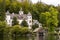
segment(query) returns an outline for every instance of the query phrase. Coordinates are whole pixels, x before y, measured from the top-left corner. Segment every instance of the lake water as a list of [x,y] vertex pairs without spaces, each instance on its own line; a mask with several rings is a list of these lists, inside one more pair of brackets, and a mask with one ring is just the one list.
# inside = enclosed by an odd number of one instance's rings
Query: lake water
[[60,36],[54,35],[47,35],[49,36],[44,37],[46,36],[38,36],[40,37],[34,36],[28,36],[30,37],[24,36],[18,37],[14,40],[60,40]]
[[[34,36],[21,36],[13,37],[12,40],[60,40],[60,35],[44,35],[46,36],[41,35],[37,36],[36,35]],[[8,38],[6,39],[8,40]]]
[[50,35],[46,36],[42,36],[36,37],[38,36],[32,36],[28,37],[26,36],[17,38],[17,40],[60,40],[60,36],[56,35]]

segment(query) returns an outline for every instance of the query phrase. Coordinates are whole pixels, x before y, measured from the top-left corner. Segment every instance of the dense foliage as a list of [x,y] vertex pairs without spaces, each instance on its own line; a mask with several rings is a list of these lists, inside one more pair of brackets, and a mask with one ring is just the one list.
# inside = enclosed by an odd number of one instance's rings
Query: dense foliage
[[[9,39],[9,40],[13,40],[14,39],[14,40],[17,39],[17,37],[24,36],[25,35],[26,36],[27,34],[32,33],[31,30],[28,29],[28,27],[23,27],[19,25],[10,26],[6,25],[6,22],[0,22],[0,38],[1,40],[8,40]],[[20,35],[18,36],[18,35]],[[15,39],[14,38],[15,38]]]
[[14,17],[12,22],[12,26],[17,25],[19,25],[19,22],[18,22],[16,17]]
[[57,14],[58,16],[58,11],[52,7],[50,7],[49,11],[44,13],[41,13],[40,16],[40,20],[43,25],[44,26],[50,28],[51,28],[52,31],[53,27],[57,27],[58,25],[58,20],[57,16],[58,18]]
[[[15,36],[16,39],[17,35],[20,35],[20,34],[26,34],[26,33],[29,33],[31,31],[27,28],[27,23],[25,25],[24,20],[23,23],[22,23],[24,27],[22,28],[22,27],[18,26],[18,22],[17,22],[17,19],[15,18],[13,19],[13,27],[10,27],[6,25],[5,22],[1,22],[1,21],[5,21],[5,12],[8,10],[9,10],[10,13],[14,12],[14,13],[17,13],[18,14],[19,10],[22,8],[25,14],[27,14],[30,11],[32,15],[32,18],[38,20],[39,22],[42,23],[42,26],[45,27],[49,28],[49,31],[53,31],[55,27],[56,28],[57,26],[60,26],[60,5],[56,7],[52,5],[47,5],[47,4],[41,2],[37,2],[36,4],[32,4],[32,3],[28,2],[29,1],[19,2],[15,0],[0,0],[0,34],[1,35],[0,38],[3,38],[3,35],[4,35],[4,37],[7,37],[4,40],[12,40],[12,38],[11,38],[11,34],[13,37]],[[35,29],[37,27],[37,25],[33,25],[34,27],[33,29]],[[15,35],[13,36],[13,35]],[[25,27],[26,26],[26,27]],[[8,37],[9,36],[9,37]]]
[[35,23],[36,24],[32,25],[32,29],[34,30],[39,27],[39,25]]
[[24,19],[21,24],[21,26],[22,26],[25,27],[23,26],[28,27],[28,24]]

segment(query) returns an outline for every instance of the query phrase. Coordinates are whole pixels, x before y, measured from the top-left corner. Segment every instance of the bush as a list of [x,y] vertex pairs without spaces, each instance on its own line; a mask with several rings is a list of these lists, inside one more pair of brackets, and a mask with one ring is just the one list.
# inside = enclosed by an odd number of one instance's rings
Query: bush
[[35,23],[32,27],[33,31],[34,29],[39,27],[39,25]]
[[15,31],[15,33],[20,35],[23,34],[27,34],[32,32],[27,28],[29,27],[22,27],[18,25],[14,25],[16,26],[13,26],[12,30],[13,34]]
[[18,22],[16,17],[14,17],[12,22],[12,26],[17,25],[18,25],[19,22]]
[[28,27],[28,25],[26,21],[24,19],[21,24],[21,26],[26,27]]

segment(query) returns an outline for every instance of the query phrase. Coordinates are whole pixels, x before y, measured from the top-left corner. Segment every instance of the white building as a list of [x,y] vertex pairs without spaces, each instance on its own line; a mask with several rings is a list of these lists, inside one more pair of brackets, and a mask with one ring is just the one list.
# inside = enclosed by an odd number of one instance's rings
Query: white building
[[14,17],[17,17],[17,21],[18,21],[20,25],[24,19],[28,24],[28,26],[31,30],[32,24],[32,16],[30,12],[28,14],[24,14],[22,10],[21,11],[20,9],[19,14],[13,14],[15,13],[10,14],[8,10],[6,13],[6,21],[9,26],[12,26],[12,21]]
[[38,24],[38,25],[41,29],[42,25],[41,22],[40,24],[38,20],[33,20],[33,21],[32,25],[37,24]]
[[14,17],[17,17],[17,21],[18,21],[20,25],[24,19],[26,22],[27,22],[29,30],[30,29],[31,29],[33,24],[37,23],[39,26],[40,28],[41,26],[41,25],[37,20],[33,20],[33,23],[32,20],[32,16],[30,12],[28,14],[24,14],[24,12],[22,10],[22,8],[19,12],[19,14],[17,14],[11,13],[13,14],[9,13],[9,11],[6,12],[6,21],[9,26],[12,26],[12,22]]

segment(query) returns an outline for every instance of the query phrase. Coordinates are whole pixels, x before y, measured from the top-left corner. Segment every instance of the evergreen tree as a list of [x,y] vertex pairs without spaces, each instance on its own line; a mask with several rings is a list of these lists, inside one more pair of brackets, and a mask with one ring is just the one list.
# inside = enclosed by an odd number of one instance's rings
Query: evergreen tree
[[18,22],[16,17],[14,17],[12,22],[12,26],[17,25],[18,25]]
[[0,21],[4,21],[5,19],[5,0],[1,0],[0,5]]
[[34,29],[39,27],[39,25],[35,23],[36,24],[32,25],[33,31]]
[[26,21],[24,21],[26,20],[22,21],[21,26],[26,27],[28,27],[28,25]]
[[4,29],[6,26],[6,22],[2,21],[0,21],[0,40],[3,40],[4,34]]

